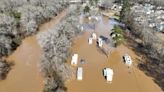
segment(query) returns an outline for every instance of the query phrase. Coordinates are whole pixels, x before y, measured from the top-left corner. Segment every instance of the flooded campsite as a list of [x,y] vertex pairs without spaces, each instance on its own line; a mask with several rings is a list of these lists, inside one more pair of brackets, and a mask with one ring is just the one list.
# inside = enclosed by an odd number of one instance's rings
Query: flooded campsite
[[[111,24],[110,19],[109,19],[105,17],[101,17],[101,22],[96,24],[96,28],[92,30],[90,29],[86,29],[84,33],[76,38],[75,37],[73,48],[72,46],[73,55],[74,53],[78,54],[78,62],[77,66],[73,66],[76,71],[78,67],[82,67],[83,69],[83,78],[84,79],[80,80],[75,79],[66,83],[68,92],[110,92],[108,91],[115,92],[162,92],[161,90],[154,82],[150,77],[148,77],[141,71],[137,68],[137,58],[139,58],[133,51],[124,45],[122,45],[116,48],[112,47],[110,49],[110,54],[107,56],[103,53],[97,45],[96,40],[93,40],[93,44],[89,44],[88,42],[88,38],[93,34],[91,33],[96,33],[98,37],[103,35],[104,36],[108,38],[111,38],[107,34],[111,33],[109,29],[113,29]],[[109,68],[113,69],[114,75],[113,73],[113,78],[112,83],[108,83],[104,77],[103,74],[103,69],[105,68]],[[129,54],[132,58],[134,64],[130,67],[126,66],[124,62],[123,57],[125,54]],[[84,60],[84,63],[81,63],[81,60]],[[108,26],[103,26],[106,25]]]
[[[132,17],[136,17],[130,10],[134,8],[134,11],[137,7],[144,7],[144,5],[132,1],[128,6],[128,0],[77,0],[46,0],[48,1],[40,0],[26,0],[20,1],[18,5],[16,0],[2,0],[0,3],[4,4],[4,6],[0,7],[0,78],[0,92],[163,92],[164,88],[163,80],[164,72],[161,70],[164,69],[163,59],[164,53],[163,43],[164,39],[162,32],[158,33],[154,32],[155,28],[151,30],[145,26],[146,24],[140,28],[141,25],[131,21],[145,22],[146,20],[138,21],[143,18],[138,17],[133,19]],[[158,14],[163,11],[164,8],[159,7],[155,10],[159,10]],[[136,13],[147,10],[146,8],[151,7],[151,5],[146,5],[143,11],[139,11]],[[9,9],[5,7],[8,7],[11,5],[14,9]],[[154,23],[148,26],[156,26]],[[162,22],[157,26],[163,25]],[[161,27],[157,30],[160,30],[164,27]],[[134,7],[130,7],[131,3]],[[131,12],[134,16],[130,16]],[[163,17],[158,17],[159,19]]]

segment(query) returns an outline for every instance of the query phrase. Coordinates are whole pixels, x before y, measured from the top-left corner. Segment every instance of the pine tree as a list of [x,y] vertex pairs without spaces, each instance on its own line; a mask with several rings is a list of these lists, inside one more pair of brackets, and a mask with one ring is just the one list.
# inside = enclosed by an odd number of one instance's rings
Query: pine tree
[[121,11],[120,14],[120,18],[122,22],[127,23],[128,23],[128,17],[130,13],[130,4],[129,0],[124,0],[123,2],[123,6]]

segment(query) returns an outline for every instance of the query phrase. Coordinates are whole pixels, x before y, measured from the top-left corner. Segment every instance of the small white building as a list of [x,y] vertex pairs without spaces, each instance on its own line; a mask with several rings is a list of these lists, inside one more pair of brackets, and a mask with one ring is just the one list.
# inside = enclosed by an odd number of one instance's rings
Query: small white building
[[75,65],[76,66],[78,62],[78,54],[75,54],[72,56],[71,65]]
[[96,33],[92,33],[91,37],[92,35],[92,39],[96,40],[97,38],[97,37]]
[[127,54],[123,56],[125,63],[127,66],[131,66],[132,65],[132,61],[131,57]]
[[78,67],[77,72],[77,80],[82,80],[83,78],[83,68],[82,67]]
[[90,37],[88,40],[88,44],[91,45],[93,43],[93,39]]
[[103,71],[103,75],[106,79],[108,83],[109,82],[112,83],[113,77],[113,73],[114,75],[113,69],[109,68],[105,68]]

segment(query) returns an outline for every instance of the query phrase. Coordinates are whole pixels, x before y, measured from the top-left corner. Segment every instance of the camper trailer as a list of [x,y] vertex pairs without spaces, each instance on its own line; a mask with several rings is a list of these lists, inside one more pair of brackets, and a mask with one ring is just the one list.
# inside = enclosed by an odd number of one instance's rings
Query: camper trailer
[[123,56],[124,61],[126,65],[131,66],[132,65],[132,61],[131,57],[127,54]]
[[94,20],[99,21],[99,18],[96,16],[91,16],[87,18],[90,20]]
[[78,59],[78,54],[75,54],[72,56],[71,65],[77,65]]
[[100,38],[98,38],[98,46],[101,47],[103,46],[103,40]]
[[88,42],[90,46],[93,42],[93,39],[91,38],[90,39],[89,37]]
[[92,33],[92,39],[96,40],[97,36],[96,37],[96,33]]
[[110,68],[106,68],[103,70],[103,74],[107,81],[107,82],[112,83],[113,78],[113,74],[114,74],[112,69]]
[[82,67],[78,67],[77,72],[77,80],[82,80],[83,78],[83,68]]

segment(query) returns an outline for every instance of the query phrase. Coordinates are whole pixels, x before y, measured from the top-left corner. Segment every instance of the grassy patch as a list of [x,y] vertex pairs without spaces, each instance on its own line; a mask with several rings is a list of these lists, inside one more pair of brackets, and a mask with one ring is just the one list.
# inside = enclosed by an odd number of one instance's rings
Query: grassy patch
[[113,30],[114,30],[115,37],[113,37],[113,39],[115,42],[116,46],[118,46],[122,44],[123,42],[124,44],[124,33],[122,29],[120,28],[122,27],[116,26],[115,25]]

